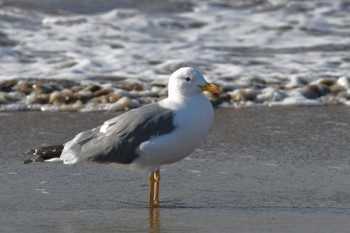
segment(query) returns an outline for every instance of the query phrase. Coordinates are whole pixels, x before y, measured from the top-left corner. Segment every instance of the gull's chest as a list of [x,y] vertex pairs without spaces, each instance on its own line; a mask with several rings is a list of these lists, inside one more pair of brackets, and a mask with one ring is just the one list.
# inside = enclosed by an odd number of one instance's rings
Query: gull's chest
[[213,119],[213,111],[212,107],[210,103],[202,103],[199,108],[195,107],[187,107],[179,110],[175,116],[174,119],[174,125],[177,126],[185,131],[191,131],[191,130],[195,131],[199,133],[203,130],[206,131],[205,129],[209,129]]

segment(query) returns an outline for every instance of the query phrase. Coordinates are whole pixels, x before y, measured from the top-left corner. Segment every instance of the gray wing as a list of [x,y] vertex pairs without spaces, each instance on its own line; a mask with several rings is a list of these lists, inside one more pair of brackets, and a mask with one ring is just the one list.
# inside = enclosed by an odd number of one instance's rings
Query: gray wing
[[148,140],[152,137],[167,134],[175,129],[173,122],[174,111],[162,107],[156,103],[132,110],[107,121],[102,125],[89,131],[85,131],[79,134],[72,140],[66,143],[62,153],[61,158],[66,164],[72,164],[84,160],[99,162],[112,162],[124,164],[129,164],[140,155],[136,154],[136,150],[141,143]]

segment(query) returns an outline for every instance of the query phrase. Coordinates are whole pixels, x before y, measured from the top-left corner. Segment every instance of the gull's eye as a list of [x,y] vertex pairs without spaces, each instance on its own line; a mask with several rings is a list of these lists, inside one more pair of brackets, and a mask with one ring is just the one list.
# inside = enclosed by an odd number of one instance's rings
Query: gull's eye
[[189,82],[190,80],[191,82],[191,78],[187,77],[185,77],[185,80]]

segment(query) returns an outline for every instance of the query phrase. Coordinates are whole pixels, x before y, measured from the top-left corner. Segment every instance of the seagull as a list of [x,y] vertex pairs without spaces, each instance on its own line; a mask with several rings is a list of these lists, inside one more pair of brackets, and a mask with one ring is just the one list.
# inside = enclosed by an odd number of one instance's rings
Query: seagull
[[168,87],[168,97],[160,101],[132,110],[106,121],[98,127],[79,133],[71,140],[63,144],[32,149],[25,153],[36,157],[25,161],[23,163],[40,162],[61,162],[70,165],[85,161],[101,163],[113,163],[122,164],[132,169],[143,169],[149,172],[149,206],[154,207],[159,205],[160,166],[177,162],[185,158],[198,147],[210,128],[213,118],[213,108],[210,102],[201,92],[208,91],[214,94],[219,94],[220,90],[216,85],[207,82],[201,73],[196,69],[189,67],[183,67],[174,72],[169,78]]

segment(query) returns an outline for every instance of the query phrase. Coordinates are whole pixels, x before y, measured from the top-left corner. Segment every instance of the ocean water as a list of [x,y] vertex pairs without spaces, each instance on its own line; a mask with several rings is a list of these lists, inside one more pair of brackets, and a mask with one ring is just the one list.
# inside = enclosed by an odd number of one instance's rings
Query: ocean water
[[[181,66],[193,66],[199,69],[208,80],[220,85],[226,95],[217,104],[221,106],[283,105],[350,104],[350,2],[346,0],[289,1],[285,0],[171,0],[166,1],[152,0],[127,1],[115,0],[107,1],[91,0],[87,1],[73,0],[0,0],[0,90],[8,90],[1,87],[1,82],[5,80],[20,79],[35,80],[40,83],[41,79],[60,80],[66,79],[82,82],[89,80],[99,83],[108,80],[136,81],[142,84],[165,84],[170,74]],[[23,95],[0,93],[0,103],[17,102],[11,105],[0,107],[0,110],[37,109],[49,109],[45,106],[32,107],[27,93]],[[82,107],[85,103],[77,103],[77,110],[86,109],[109,109],[104,107]],[[164,92],[149,95],[163,96]],[[19,99],[25,107],[19,107]],[[47,96],[40,99],[51,99]]]
[[292,1],[280,0],[254,0],[240,1],[210,0],[141,1],[55,0],[0,0],[0,80],[18,78],[80,78],[106,76],[117,76],[147,80],[167,78],[170,73],[180,66],[187,65],[198,67],[211,81],[222,82],[239,83],[256,78],[278,83],[297,75],[312,80],[322,77],[334,77],[347,76],[350,68],[350,2],[345,0]]

